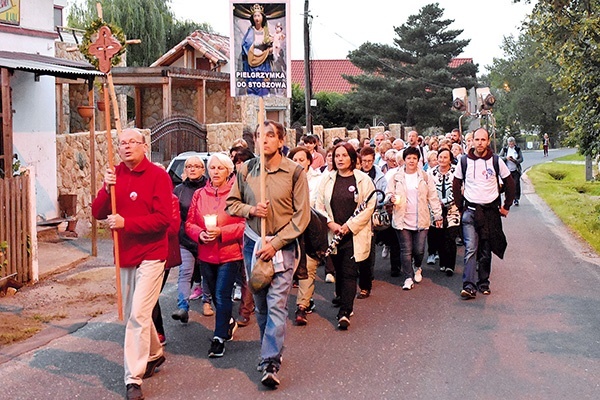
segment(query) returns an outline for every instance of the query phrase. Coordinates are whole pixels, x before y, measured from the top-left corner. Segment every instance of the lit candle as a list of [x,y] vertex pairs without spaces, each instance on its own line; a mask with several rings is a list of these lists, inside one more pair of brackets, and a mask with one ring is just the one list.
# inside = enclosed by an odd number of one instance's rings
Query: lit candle
[[207,230],[212,230],[217,227],[217,215],[215,214],[207,214],[209,215],[204,215],[204,220]]

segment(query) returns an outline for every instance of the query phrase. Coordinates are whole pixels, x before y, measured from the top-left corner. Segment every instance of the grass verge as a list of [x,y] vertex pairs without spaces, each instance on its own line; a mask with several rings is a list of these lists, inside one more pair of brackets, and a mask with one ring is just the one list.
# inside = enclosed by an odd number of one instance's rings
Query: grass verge
[[[530,169],[527,174],[535,188],[536,193],[548,204],[562,221],[591,245],[596,252],[600,253],[600,182],[585,182],[585,165],[564,164],[553,162],[536,165]],[[573,160],[572,155],[554,160],[556,161]]]

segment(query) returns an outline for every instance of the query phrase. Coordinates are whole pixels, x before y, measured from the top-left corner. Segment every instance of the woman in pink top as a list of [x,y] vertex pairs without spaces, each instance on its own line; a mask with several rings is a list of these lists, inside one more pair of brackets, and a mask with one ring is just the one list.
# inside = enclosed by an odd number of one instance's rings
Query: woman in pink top
[[231,216],[225,212],[226,200],[233,184],[229,178],[234,170],[233,161],[226,155],[217,152],[209,158],[208,167],[210,182],[204,187],[195,192],[190,205],[184,231],[189,237],[198,242],[198,257],[203,275],[206,280],[215,301],[216,317],[214,335],[209,352],[209,357],[221,357],[224,353],[224,342],[232,339],[237,326],[236,322],[232,317],[232,293],[236,276],[242,265],[242,240],[245,223],[244,218]]

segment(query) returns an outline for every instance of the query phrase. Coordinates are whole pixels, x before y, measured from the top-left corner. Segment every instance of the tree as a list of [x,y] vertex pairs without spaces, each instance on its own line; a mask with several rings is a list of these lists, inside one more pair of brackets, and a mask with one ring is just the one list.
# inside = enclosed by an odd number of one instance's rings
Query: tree
[[[190,21],[179,21],[175,19],[169,7],[170,0],[101,0],[103,11],[103,19],[108,22],[120,27],[128,39],[141,39],[141,44],[128,46],[127,55],[127,62],[129,66],[148,66],[160,57],[169,49],[181,41],[194,30],[200,28],[207,28],[212,31],[209,24],[197,24]],[[97,18],[96,6],[97,0],[84,0],[82,4],[74,4],[68,17],[69,26],[85,29],[89,22]]]
[[494,89],[497,102],[494,108],[498,131],[507,136],[518,136],[523,130],[537,133],[541,137],[547,132],[555,142],[564,131],[563,123],[557,118],[560,112],[560,107],[567,102],[564,95],[552,87],[551,77],[557,73],[558,68],[556,64],[540,58],[538,54],[541,49],[540,44],[535,41],[531,35],[525,32],[516,39],[512,36],[504,38],[503,48],[505,59],[494,59],[489,74],[490,87]]
[[432,126],[441,126],[448,130],[456,125],[458,114],[451,111],[452,88],[461,86],[470,87],[475,86],[477,66],[473,64],[464,64],[456,68],[449,68],[450,61],[461,53],[470,40],[457,40],[463,30],[451,30],[447,28],[455,21],[442,19],[443,9],[435,2],[420,9],[419,14],[410,16],[405,24],[394,28],[397,36],[394,40],[394,46],[366,42],[348,55],[350,61],[365,72],[363,75],[345,78],[358,87],[349,95],[349,104],[355,113],[367,116],[368,120],[376,115],[387,121],[401,121],[421,129]]
[[[313,95],[317,102],[317,107],[313,107],[313,123],[316,125],[321,125],[325,128],[342,127],[346,127],[352,129],[355,125],[367,123],[361,120],[354,114],[348,111],[347,96],[342,94],[326,92],[320,92]],[[292,84],[291,114],[291,119],[292,123],[300,123],[304,125],[306,121],[305,116],[305,91],[297,84]]]
[[568,99],[566,103],[561,109],[561,118],[570,130],[572,141],[579,145],[580,152],[586,155],[594,156],[600,154],[600,2],[596,0],[571,1],[567,0],[539,0],[534,8],[531,18],[530,31],[535,39],[541,43],[542,55],[548,60],[554,60],[559,68],[552,81],[555,88],[564,91]]

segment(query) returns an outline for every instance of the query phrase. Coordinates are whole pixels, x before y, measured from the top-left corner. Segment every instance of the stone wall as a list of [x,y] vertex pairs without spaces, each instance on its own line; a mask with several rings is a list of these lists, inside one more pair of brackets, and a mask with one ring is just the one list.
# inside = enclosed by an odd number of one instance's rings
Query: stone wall
[[233,143],[237,139],[242,138],[243,134],[243,127],[241,123],[221,123],[217,124],[207,124],[207,146],[208,152],[213,152],[228,151]]

